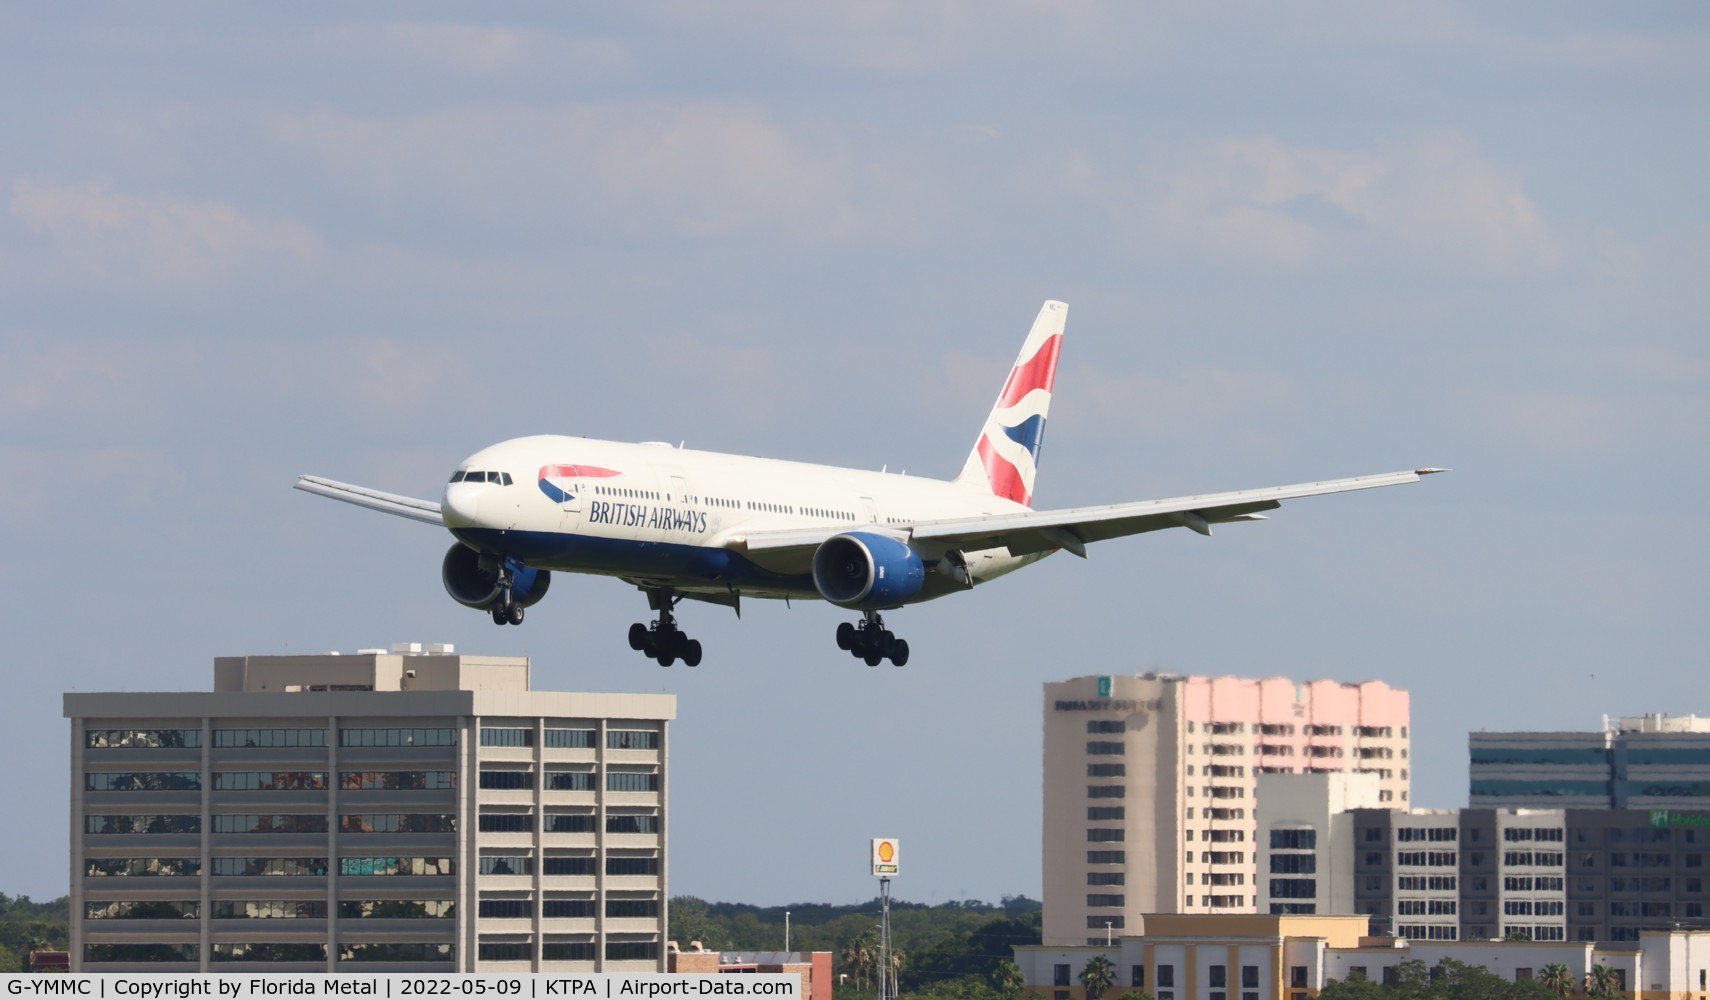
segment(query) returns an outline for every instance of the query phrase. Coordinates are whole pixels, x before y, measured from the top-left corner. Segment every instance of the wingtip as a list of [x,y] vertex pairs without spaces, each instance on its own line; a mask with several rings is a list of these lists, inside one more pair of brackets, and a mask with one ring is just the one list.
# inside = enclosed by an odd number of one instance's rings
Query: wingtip
[[1428,467],[1414,470],[1416,475],[1423,476],[1449,472],[1454,470],[1446,468],[1437,468]]

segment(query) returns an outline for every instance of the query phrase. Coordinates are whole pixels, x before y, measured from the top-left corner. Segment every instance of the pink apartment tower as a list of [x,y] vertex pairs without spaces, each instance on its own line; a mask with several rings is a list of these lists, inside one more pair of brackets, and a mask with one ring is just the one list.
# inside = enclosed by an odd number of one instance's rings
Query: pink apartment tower
[[1379,775],[1380,800],[1405,810],[1409,796],[1409,694],[1380,682],[1295,681],[1287,678],[1200,677],[1150,673],[1083,677],[1044,685],[1043,850],[1044,944],[1103,944],[1109,936],[1139,933],[1142,913],[1252,913],[1261,894],[1255,840],[1256,774],[1366,771]]

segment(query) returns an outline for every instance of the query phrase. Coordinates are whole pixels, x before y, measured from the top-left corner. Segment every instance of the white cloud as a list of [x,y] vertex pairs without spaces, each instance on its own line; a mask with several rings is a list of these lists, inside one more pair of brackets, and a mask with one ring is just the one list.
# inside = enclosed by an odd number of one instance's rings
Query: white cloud
[[316,257],[319,243],[312,233],[298,224],[257,220],[226,203],[122,194],[103,184],[74,185],[18,179],[12,186],[11,212],[31,232],[46,239],[55,251],[48,263],[105,283],[127,287],[169,286],[194,287],[218,283],[243,265],[258,257],[285,257],[300,263]]
[[1491,161],[1470,137],[1441,131],[1367,149],[1334,149],[1295,145],[1271,136],[1232,137],[1181,145],[1126,169],[1079,149],[1063,157],[1055,167],[1059,190],[1114,210],[1112,221],[1126,241],[1148,256],[1168,258],[1186,254],[1222,262],[1269,268],[1403,266],[1460,271],[1469,269],[1506,276],[1534,274],[1553,267],[1563,259],[1560,245],[1514,172]]
[[752,231],[819,243],[857,240],[908,230],[918,190],[909,177],[861,155],[841,138],[794,132],[755,106],[692,101],[684,104],[574,104],[542,109],[513,104],[458,108],[391,122],[332,114],[294,117],[280,122],[278,136],[330,173],[338,184],[383,198],[430,199],[444,211],[461,211],[509,223],[639,231],[661,224],[697,237],[723,237]]

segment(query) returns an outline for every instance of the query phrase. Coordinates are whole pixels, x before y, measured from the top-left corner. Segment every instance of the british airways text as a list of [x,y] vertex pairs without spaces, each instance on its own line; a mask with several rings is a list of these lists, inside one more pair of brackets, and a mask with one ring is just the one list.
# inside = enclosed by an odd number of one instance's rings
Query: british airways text
[[705,533],[707,529],[707,513],[686,509],[600,501],[592,501],[589,505],[587,520],[588,524],[609,524],[622,527],[645,526],[651,529]]

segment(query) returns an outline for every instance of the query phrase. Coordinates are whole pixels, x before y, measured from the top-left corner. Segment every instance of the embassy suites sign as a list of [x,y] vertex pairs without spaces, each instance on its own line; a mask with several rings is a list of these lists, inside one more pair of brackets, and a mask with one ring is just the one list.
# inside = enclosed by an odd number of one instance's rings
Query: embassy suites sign
[[1157,711],[1160,706],[1160,699],[1117,699],[1106,698],[1085,700],[1067,699],[1059,699],[1054,702],[1054,711],[1124,711],[1128,712],[1147,711]]

